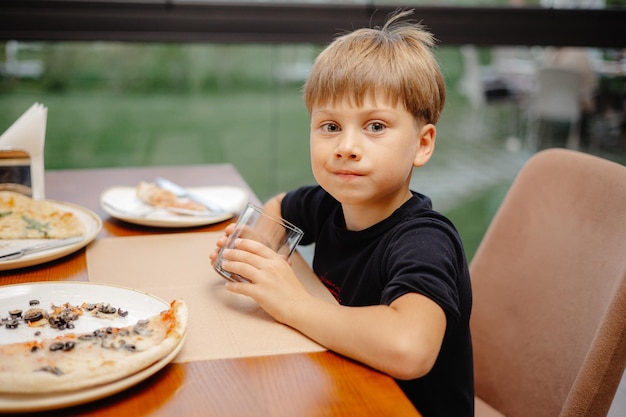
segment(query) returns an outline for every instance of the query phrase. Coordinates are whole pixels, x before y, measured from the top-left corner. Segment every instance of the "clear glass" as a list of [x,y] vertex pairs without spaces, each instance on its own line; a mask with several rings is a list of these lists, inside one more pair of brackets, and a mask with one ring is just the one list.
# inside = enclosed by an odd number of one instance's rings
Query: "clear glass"
[[241,213],[233,231],[229,236],[228,240],[220,251],[214,263],[214,268],[225,278],[232,281],[246,281],[245,277],[226,271],[222,266],[223,254],[224,250],[232,248],[236,239],[241,238],[252,239],[262,243],[287,259],[289,258],[302,238],[303,234],[302,230],[284,219],[278,219],[264,213],[263,209],[252,204],[248,204],[246,208]]

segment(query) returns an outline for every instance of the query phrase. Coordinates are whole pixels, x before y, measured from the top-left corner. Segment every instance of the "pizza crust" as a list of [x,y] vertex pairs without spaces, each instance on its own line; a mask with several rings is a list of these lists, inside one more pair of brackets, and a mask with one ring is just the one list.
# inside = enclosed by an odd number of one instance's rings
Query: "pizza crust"
[[188,312],[186,304],[181,300],[174,300],[169,309],[148,319],[123,328],[103,328],[92,333],[78,334],[66,334],[53,339],[32,341],[0,346],[0,393],[24,394],[49,393],[76,390],[109,383],[129,376],[144,369],[165,357],[181,343],[187,326]]

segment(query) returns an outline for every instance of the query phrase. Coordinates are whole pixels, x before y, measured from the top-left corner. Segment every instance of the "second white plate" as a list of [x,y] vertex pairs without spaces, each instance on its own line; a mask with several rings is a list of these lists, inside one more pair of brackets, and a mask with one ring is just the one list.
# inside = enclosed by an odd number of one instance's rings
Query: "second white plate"
[[177,214],[162,208],[158,208],[145,204],[136,197],[136,187],[114,187],[107,190],[101,195],[100,203],[103,210],[113,217],[127,222],[145,226],[173,228],[202,226],[225,221],[239,213],[247,203],[249,197],[247,191],[238,187],[226,186],[189,188],[189,191],[219,204],[228,213],[211,216],[201,216]]

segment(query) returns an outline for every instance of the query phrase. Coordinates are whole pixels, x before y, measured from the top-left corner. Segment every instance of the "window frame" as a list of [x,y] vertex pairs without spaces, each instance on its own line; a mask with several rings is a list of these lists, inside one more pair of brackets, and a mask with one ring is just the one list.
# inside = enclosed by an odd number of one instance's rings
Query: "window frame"
[[[146,42],[291,43],[328,43],[339,33],[357,27],[380,25],[395,6],[363,4],[340,5],[336,4],[276,3],[218,3],[191,1],[137,0],[131,1],[109,0],[4,0],[0,2],[0,39],[28,41],[113,41]],[[619,30],[626,18],[626,8],[588,9],[550,9],[534,7],[517,8],[501,7],[445,7],[415,6],[415,19],[422,21],[436,36],[442,45],[476,44],[480,45],[573,46],[609,48],[625,47],[626,39]]]

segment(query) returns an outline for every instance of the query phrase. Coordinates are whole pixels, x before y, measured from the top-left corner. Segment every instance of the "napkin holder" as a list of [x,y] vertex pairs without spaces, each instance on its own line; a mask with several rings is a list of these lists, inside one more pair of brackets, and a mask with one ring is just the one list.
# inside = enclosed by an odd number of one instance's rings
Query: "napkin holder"
[[47,117],[47,108],[39,103],[35,103],[0,136],[0,191],[16,191],[36,199],[45,199],[44,171],[44,148]]

